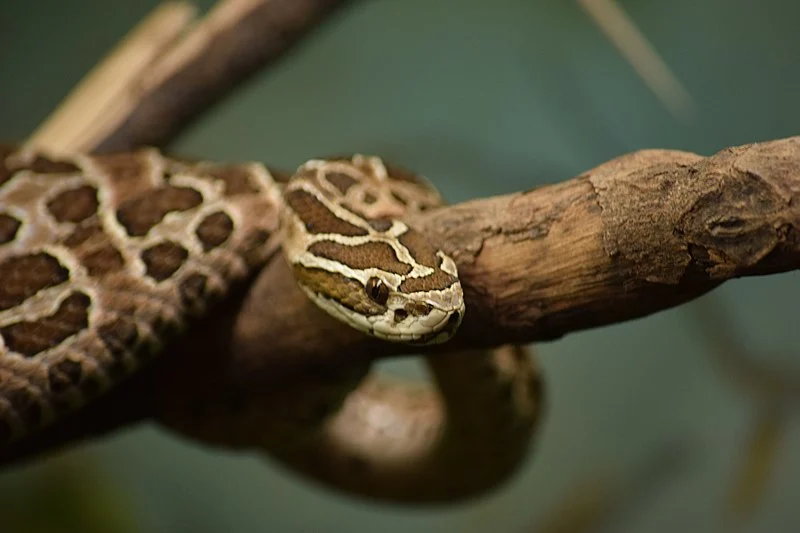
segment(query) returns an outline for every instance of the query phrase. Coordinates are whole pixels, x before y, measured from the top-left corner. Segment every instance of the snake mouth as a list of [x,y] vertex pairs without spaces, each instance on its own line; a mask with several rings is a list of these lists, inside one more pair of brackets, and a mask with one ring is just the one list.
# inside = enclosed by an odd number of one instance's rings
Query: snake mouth
[[447,312],[443,310],[435,310],[437,314],[441,314],[441,319],[426,327],[424,332],[402,331],[391,325],[382,327],[378,324],[372,324],[370,328],[369,334],[374,337],[390,342],[403,343],[412,346],[423,346],[427,345],[440,344],[450,339],[458,328],[460,324],[463,314],[463,310],[457,311]]
[[414,346],[420,346],[444,343],[454,335],[459,326],[464,315],[464,307],[451,310],[434,308],[421,320],[414,325],[406,324],[405,330],[398,328],[394,321],[393,312],[369,318],[342,305],[337,301],[315,293],[302,287],[307,294],[316,305],[338,320],[367,335],[389,342],[402,343]]
[[461,323],[464,313],[463,309],[446,313],[442,320],[433,327],[431,332],[423,335],[416,339],[406,341],[406,344],[420,346],[438,344],[443,343],[451,339],[458,329]]

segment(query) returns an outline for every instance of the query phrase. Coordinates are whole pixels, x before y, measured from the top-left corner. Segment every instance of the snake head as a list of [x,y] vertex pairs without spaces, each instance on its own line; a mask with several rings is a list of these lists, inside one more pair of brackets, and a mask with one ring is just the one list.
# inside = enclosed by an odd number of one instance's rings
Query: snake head
[[[369,334],[386,340],[418,345],[433,344],[445,342],[454,335],[460,324],[465,311],[462,288],[456,276],[437,268],[427,275],[416,277],[408,277],[396,284],[394,279],[384,279],[379,276],[373,276],[367,279],[364,288],[365,295],[374,304],[375,314],[365,316],[370,329]],[[456,272],[454,262],[452,271]]]
[[315,304],[334,317],[363,332],[384,340],[415,345],[437,344],[447,341],[458,329],[465,312],[462,290],[453,260],[439,250],[437,267],[416,266],[404,275],[372,268],[361,270],[349,270],[347,275],[327,269],[294,264],[293,271],[298,284]]
[[465,310],[462,290],[454,261],[419,232],[401,221],[403,214],[437,204],[438,194],[408,177],[390,172],[379,159],[355,156],[347,160],[313,160],[301,166],[287,185],[283,195],[285,203],[281,213],[282,247],[299,285],[317,306],[336,318],[369,335],[390,341],[412,344],[432,344],[447,341],[459,326]]

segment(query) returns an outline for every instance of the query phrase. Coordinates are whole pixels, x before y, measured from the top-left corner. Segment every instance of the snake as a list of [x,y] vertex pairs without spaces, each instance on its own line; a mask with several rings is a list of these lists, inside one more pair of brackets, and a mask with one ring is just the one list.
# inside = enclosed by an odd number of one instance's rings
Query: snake
[[[408,215],[442,207],[443,199],[427,178],[384,162],[380,157],[360,154],[310,159],[289,176],[257,162],[223,163],[169,156],[154,148],[107,154],[53,153],[30,146],[0,145],[0,449],[25,442],[48,426],[106,398],[106,393],[162,355],[167,344],[191,335],[194,327],[234,290],[250,285],[267,263],[282,256],[299,288],[317,307],[346,326],[383,341],[415,347],[446,343],[456,334],[467,310],[455,260],[404,220]],[[200,420],[178,410],[169,412],[162,421],[177,433],[221,446],[258,448],[287,468],[331,488],[377,500],[404,503],[459,501],[486,491],[509,477],[527,453],[542,411],[542,386],[537,363],[525,347],[509,345],[490,350],[464,350],[425,356],[433,384],[409,383],[377,374],[367,365],[357,365],[335,377],[298,379],[283,387],[256,392],[258,407],[239,414],[214,407]],[[263,358],[273,357],[268,346],[263,346]],[[313,406],[316,416],[305,416]]]

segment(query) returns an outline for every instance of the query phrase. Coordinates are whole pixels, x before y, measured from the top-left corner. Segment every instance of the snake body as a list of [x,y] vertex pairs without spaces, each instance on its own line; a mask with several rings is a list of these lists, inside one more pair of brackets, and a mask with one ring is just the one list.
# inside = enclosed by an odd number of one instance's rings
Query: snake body
[[[257,163],[230,165],[165,157],[153,148],[125,154],[52,156],[30,148],[0,147],[0,448],[27,437],[93,401],[160,353],[165,343],[191,333],[191,326],[239,284],[248,283],[280,247],[302,291],[321,309],[367,335],[411,345],[446,342],[456,331],[466,310],[455,261],[401,220],[406,213],[441,206],[440,196],[423,178],[388,166],[380,158],[361,156],[310,160],[289,179]],[[428,358],[438,390],[392,383],[367,374],[368,367],[355,368],[335,382],[317,383],[312,377],[276,391],[262,391],[259,404],[284,407],[237,414],[219,411],[200,422],[178,411],[167,414],[166,423],[181,433],[228,446],[258,446],[291,468],[328,484],[363,495],[398,501],[443,501],[478,493],[507,476],[527,449],[540,409],[539,375],[521,347],[504,347],[493,352],[453,353]],[[302,416],[305,408],[322,402],[336,406],[313,420]]]

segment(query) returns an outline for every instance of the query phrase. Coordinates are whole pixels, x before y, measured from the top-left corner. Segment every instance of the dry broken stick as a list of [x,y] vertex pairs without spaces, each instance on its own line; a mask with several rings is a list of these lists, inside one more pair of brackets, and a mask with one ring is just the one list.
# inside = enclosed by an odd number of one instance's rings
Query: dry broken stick
[[126,115],[128,119],[114,126],[94,148],[98,151],[116,151],[127,150],[144,145],[163,146],[195,119],[234,88],[276,59],[281,57],[337,8],[348,4],[345,0],[228,0],[217,5],[220,16],[209,15],[203,25],[149,72],[148,82]]
[[[707,158],[681,151],[645,150],[617,158],[563,183],[515,194],[471,201],[420,215],[409,222],[438,240],[457,262],[467,304],[467,314],[457,336],[440,351],[557,339],[564,334],[648,315],[698,297],[731,278],[791,271],[800,267],[800,136],[727,149]],[[1,461],[7,464],[63,444],[147,419],[178,421],[182,432],[199,436],[210,411],[219,415],[216,422],[235,425],[240,407],[270,391],[280,398],[282,387],[291,387],[291,376],[347,368],[352,364],[400,354],[402,347],[369,339],[322,313],[297,289],[282,258],[275,255],[248,289],[227,301],[152,367],[89,408],[3,454]],[[194,369],[190,380],[185,379],[188,364]]]
[[96,79],[112,80],[111,95],[104,93],[103,85],[94,83],[88,99],[85,91],[64,102],[45,129],[36,133],[31,140],[36,146],[60,152],[89,151],[125,151],[145,145],[165,146],[196,119],[235,88],[285,55],[340,8],[348,4],[348,0],[222,0],[181,39],[176,39],[183,28],[188,25],[194,11],[189,5],[177,3],[165,5],[158,9],[130,35],[104,67],[94,74]]
[[147,72],[159,58],[177,42],[195,17],[196,10],[193,5],[183,2],[163,2],[142,21],[98,64],[73,89],[65,100],[36,130],[28,139],[28,143],[57,152],[84,151],[92,147],[117,124],[126,117],[125,113],[130,111],[143,80],[148,78]]

